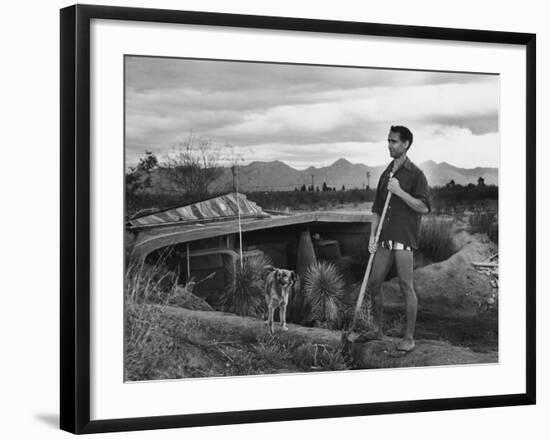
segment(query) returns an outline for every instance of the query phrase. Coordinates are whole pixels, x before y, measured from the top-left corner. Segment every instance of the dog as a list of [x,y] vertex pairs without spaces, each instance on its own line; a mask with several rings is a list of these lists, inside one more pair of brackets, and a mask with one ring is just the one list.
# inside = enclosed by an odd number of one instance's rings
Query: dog
[[284,331],[288,330],[286,323],[286,312],[290,297],[297,281],[297,274],[292,270],[277,268],[268,265],[264,270],[265,277],[264,288],[265,298],[267,306],[267,323],[272,334],[274,333],[274,312],[277,307],[279,310],[279,318],[282,330]]

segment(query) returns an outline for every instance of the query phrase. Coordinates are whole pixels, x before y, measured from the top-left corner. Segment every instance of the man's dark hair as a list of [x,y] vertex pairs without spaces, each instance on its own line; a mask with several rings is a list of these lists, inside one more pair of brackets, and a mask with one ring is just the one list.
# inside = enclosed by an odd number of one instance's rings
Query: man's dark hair
[[395,126],[391,126],[390,131],[391,132],[395,132],[399,133],[400,139],[402,142],[406,141],[410,142],[409,143],[408,149],[409,149],[413,142],[413,135],[411,131],[406,127],[404,126],[397,125]]

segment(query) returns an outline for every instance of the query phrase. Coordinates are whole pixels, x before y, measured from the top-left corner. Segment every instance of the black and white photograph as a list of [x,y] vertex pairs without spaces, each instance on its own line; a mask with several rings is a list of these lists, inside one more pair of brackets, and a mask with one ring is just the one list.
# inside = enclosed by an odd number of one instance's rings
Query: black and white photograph
[[124,151],[125,197],[124,380],[140,381],[268,374],[279,374],[499,363],[499,259],[498,255],[499,133],[499,74],[478,72],[426,71],[353,66],[296,64],[124,55]]
[[29,1],[5,3],[3,27],[3,144],[2,335],[2,437],[51,439],[83,434],[110,437],[267,439],[363,437],[440,439],[491,438],[543,437],[548,428],[550,382],[542,374],[548,369],[550,328],[544,304],[550,281],[544,274],[547,262],[550,179],[545,123],[549,118],[550,29],[543,2],[462,1],[454,7],[436,0],[377,2],[311,2],[291,0],[92,0],[86,3]]

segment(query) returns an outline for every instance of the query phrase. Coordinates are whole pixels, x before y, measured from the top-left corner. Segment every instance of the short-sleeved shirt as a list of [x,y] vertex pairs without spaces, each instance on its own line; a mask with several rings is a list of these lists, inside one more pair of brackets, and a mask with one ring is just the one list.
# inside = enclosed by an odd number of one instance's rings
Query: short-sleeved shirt
[[[399,197],[393,194],[390,201],[383,225],[379,241],[385,241],[390,240],[399,242],[410,246],[414,249],[418,249],[418,244],[421,221],[421,214],[410,207]],[[431,211],[431,206],[429,198],[429,189],[426,177],[421,169],[419,168],[406,157],[405,161],[393,176],[398,180],[401,188],[413,197],[419,199],[427,206],[429,211]],[[387,189],[390,173],[393,167],[393,162],[391,162],[381,175],[378,184],[374,202],[372,208],[372,212],[381,215],[388,192]]]

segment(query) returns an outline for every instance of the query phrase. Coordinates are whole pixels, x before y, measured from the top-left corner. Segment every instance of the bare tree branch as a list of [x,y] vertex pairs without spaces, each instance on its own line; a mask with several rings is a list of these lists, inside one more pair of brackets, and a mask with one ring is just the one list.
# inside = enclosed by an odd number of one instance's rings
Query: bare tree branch
[[162,166],[166,170],[171,182],[177,186],[179,190],[197,200],[207,198],[211,193],[213,183],[221,176],[223,170],[219,162],[220,158],[220,149],[214,146],[209,138],[195,136],[191,133],[186,140],[179,144],[177,148],[170,156]]

